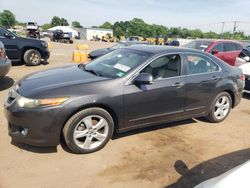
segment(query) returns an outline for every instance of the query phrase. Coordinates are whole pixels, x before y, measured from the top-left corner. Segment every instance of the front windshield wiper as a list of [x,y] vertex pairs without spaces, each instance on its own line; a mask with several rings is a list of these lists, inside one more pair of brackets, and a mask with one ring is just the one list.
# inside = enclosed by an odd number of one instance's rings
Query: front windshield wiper
[[86,65],[84,64],[80,64],[78,67],[81,69],[86,70],[84,71],[89,72],[97,76],[103,77],[103,75],[97,72],[92,69],[86,69]]

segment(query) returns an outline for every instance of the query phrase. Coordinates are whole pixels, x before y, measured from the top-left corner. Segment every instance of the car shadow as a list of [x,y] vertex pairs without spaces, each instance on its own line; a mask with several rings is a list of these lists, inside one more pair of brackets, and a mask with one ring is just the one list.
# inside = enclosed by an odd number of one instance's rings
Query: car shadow
[[177,172],[181,175],[183,175],[177,181],[171,185],[165,186],[165,188],[192,188],[197,185],[207,180],[220,175],[246,162],[250,159],[250,148],[246,148],[248,149],[245,149],[226,154],[203,162],[194,167],[190,169],[189,169],[187,164],[183,161],[181,159],[177,160],[173,166]]
[[250,100],[250,94],[248,93],[244,93],[243,96],[243,98]]
[[[21,66],[28,66],[30,65],[25,65],[27,64],[23,61],[18,61],[16,62],[12,62],[12,66],[18,66],[16,67]],[[44,65],[45,66],[49,64],[49,62],[47,61],[42,61],[40,65]],[[38,64],[38,66],[39,66],[39,65]]]
[[173,122],[162,124],[150,126],[142,128],[135,129],[133,130],[120,133],[114,133],[113,137],[112,135],[112,140],[118,139],[124,137],[130,136],[143,133],[146,132],[148,132],[156,130],[168,128],[178,126],[182,126],[194,123],[196,123],[198,122],[194,119],[186,119],[188,120],[176,121],[178,122]]
[[12,86],[13,86],[14,82],[15,81],[11,78],[7,76],[3,77],[5,78],[0,79],[0,91],[2,91],[8,89]]
[[40,147],[32,146],[25,144],[12,140],[11,143],[13,145],[21,149],[22,150],[24,150],[35,153],[41,153],[39,154],[46,153],[55,153],[57,152],[57,148],[56,146],[50,147]]

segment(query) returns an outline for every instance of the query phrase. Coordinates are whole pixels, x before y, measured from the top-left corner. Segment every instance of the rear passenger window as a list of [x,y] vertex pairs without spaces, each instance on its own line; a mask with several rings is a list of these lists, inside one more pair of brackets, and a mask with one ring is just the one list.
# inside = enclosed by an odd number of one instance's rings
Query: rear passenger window
[[219,67],[213,62],[210,59],[203,56],[195,55],[187,55],[187,73],[188,75],[204,73],[208,73],[212,72],[219,71]]
[[239,51],[240,51],[244,48],[239,44],[234,44],[236,45],[236,49]]
[[237,51],[236,45],[233,43],[224,43],[224,51],[226,52],[233,51]]

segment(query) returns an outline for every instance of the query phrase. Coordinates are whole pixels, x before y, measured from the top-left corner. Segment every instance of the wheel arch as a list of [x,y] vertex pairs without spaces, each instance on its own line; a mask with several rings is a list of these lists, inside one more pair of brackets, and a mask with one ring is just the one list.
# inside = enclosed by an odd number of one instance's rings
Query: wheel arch
[[30,46],[26,46],[22,48],[22,54],[21,58],[24,62],[24,55],[27,50],[31,50],[32,49],[37,50],[40,54],[42,58],[42,53],[41,49],[40,49],[36,47]]
[[223,91],[226,92],[230,95],[232,102],[232,108],[236,107],[235,106],[235,96],[233,91],[229,89],[227,89]]
[[70,118],[75,114],[81,111],[82,110],[89,108],[100,108],[106,110],[111,116],[114,122],[114,132],[118,130],[119,124],[119,120],[117,115],[114,110],[110,107],[106,105],[102,104],[98,104],[94,103],[96,104],[86,104],[81,106],[76,109],[71,113],[68,115],[63,124],[61,127],[61,133],[60,133],[62,137],[62,131],[65,125]]

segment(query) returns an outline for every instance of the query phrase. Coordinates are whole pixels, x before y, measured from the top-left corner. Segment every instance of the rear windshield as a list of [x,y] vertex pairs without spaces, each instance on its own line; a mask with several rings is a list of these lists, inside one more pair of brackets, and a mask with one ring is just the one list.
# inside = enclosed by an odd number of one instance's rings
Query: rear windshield
[[200,50],[205,51],[208,47],[209,46],[211,45],[213,41],[193,41],[189,43],[184,47]]

